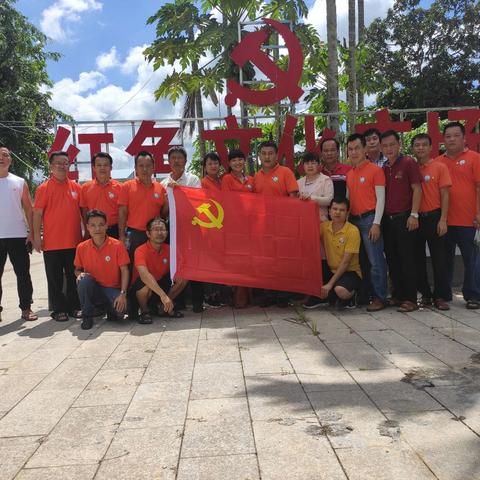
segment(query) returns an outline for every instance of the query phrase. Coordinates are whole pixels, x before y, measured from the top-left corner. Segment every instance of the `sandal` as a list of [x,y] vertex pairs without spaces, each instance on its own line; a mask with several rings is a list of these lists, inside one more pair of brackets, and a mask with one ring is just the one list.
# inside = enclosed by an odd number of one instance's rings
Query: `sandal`
[[69,316],[64,312],[53,312],[52,315],[52,317],[55,321],[60,322],[65,322],[69,320]]
[[146,311],[147,312],[141,312],[138,322],[140,324],[152,324],[153,322],[150,312]]
[[402,303],[401,303],[400,307],[397,310],[397,312],[406,313],[412,312],[418,310],[418,305],[410,301],[406,301]]
[[169,314],[165,312],[164,313],[163,317],[174,318],[183,318],[184,316],[184,314],[183,313],[179,311],[174,309],[170,314]]
[[38,320],[38,315],[34,313],[29,309],[25,309],[27,310],[22,310],[22,312],[21,319],[27,321],[33,321]]
[[80,310],[75,310],[71,312],[69,312],[69,316],[75,319],[81,319],[83,318],[82,311]]
[[469,309],[473,310],[474,309],[479,309],[480,307],[480,302],[473,300],[468,300],[466,304],[466,308]]

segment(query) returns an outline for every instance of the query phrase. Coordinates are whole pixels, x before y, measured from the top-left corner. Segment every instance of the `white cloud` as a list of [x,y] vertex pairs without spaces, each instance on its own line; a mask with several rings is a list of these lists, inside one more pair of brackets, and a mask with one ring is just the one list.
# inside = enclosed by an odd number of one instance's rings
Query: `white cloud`
[[112,68],[117,67],[120,63],[117,51],[114,45],[109,52],[102,53],[96,57],[96,64],[98,69],[103,71]]
[[[326,0],[316,0],[310,9],[307,17],[307,21],[316,27],[323,41],[326,41],[327,36],[326,27]],[[393,0],[365,0],[365,25],[368,26],[376,17],[385,17],[387,10],[394,4]],[[348,44],[348,2],[345,0],[336,1],[337,15],[337,38],[343,42],[343,38],[347,39]]]
[[66,41],[72,34],[69,28],[69,24],[79,22],[81,18],[80,14],[90,11],[97,11],[102,9],[102,3],[96,0],[57,0],[43,11],[40,25],[43,32],[50,38],[57,41]]
[[148,64],[145,59],[143,52],[148,45],[145,45],[140,46],[136,46],[130,49],[125,60],[122,63],[121,69],[123,73],[127,74],[131,74]]

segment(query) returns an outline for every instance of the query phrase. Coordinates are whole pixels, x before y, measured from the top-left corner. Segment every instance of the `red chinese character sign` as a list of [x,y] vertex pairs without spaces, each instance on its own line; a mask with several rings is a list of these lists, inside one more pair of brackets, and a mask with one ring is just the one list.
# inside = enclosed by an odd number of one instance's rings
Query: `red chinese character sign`
[[296,103],[304,92],[299,86],[303,68],[303,53],[299,40],[287,25],[271,19],[264,19],[265,23],[279,33],[283,38],[289,53],[289,62],[288,69],[284,71],[262,50],[262,46],[268,39],[270,35],[270,28],[268,27],[254,32],[248,33],[234,49],[230,55],[231,59],[241,68],[250,60],[275,86],[266,90],[255,90],[244,87],[234,80],[227,80],[227,88],[229,92],[225,99],[227,105],[234,106],[238,99],[249,104],[260,106],[268,106],[287,98]]
[[[65,151],[65,146],[69,137],[71,133],[70,130],[60,126],[57,130],[55,138],[47,154],[49,156],[56,151]],[[73,164],[76,158],[80,151],[75,145],[70,144],[66,150],[70,164]],[[73,180],[78,180],[79,175],[77,170],[68,172],[68,177]]]

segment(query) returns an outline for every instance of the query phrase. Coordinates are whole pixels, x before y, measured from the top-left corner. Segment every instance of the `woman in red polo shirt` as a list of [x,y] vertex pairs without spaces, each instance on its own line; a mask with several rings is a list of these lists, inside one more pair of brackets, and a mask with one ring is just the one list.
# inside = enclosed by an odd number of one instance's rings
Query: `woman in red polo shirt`
[[204,156],[202,163],[202,178],[201,182],[203,188],[211,190],[221,190],[221,178],[220,171],[221,163],[219,155],[215,152],[209,152]]
[[[225,174],[222,178],[221,186],[223,191],[246,192],[253,193],[253,177],[245,174],[246,160],[245,154],[240,150],[236,149],[230,151],[228,156],[229,164],[229,172]],[[249,288],[241,286],[232,286],[233,300],[234,308],[244,308],[249,304],[250,292]]]

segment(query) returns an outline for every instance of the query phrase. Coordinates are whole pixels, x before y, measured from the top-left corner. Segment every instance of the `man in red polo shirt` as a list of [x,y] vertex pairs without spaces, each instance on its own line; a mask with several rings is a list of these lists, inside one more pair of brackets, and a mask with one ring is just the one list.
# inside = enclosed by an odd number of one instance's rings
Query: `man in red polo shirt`
[[119,239],[124,242],[128,236],[128,250],[132,262],[134,253],[136,248],[147,240],[145,226],[150,219],[157,216],[167,217],[168,213],[168,204],[166,198],[166,192],[163,186],[153,178],[155,162],[152,155],[148,152],[142,151],[135,156],[135,168],[136,178],[128,181],[123,184],[119,199]]
[[[74,266],[75,248],[81,240],[81,215],[79,203],[81,186],[67,177],[70,163],[66,152],[59,151],[51,153],[49,160],[51,178],[39,186],[36,191],[33,216],[34,246],[37,251],[43,250],[44,261],[48,287],[49,300],[53,308],[52,317],[57,321],[67,321],[69,316],[80,319],[79,305],[74,272]],[[63,292],[64,276],[66,281],[66,296]],[[43,224],[43,240],[41,233],[42,222]]]
[[347,149],[348,157],[353,166],[351,170],[347,172],[347,190],[349,194],[350,206],[350,212],[349,221],[359,229],[362,241],[362,248],[360,254],[360,261],[363,279],[362,291],[363,297],[370,297],[371,292],[373,298],[366,310],[371,311],[378,311],[385,308],[387,296],[387,269],[384,254],[384,243],[380,228],[385,204],[385,177],[381,168],[368,160],[366,156],[366,141],[364,136],[360,134],[351,134],[347,140]]
[[[134,270],[132,279],[131,294],[136,296],[141,311],[139,323],[144,324],[152,324],[151,312],[173,318],[179,318],[184,317],[182,313],[174,309],[173,301],[183,290],[188,283],[185,279],[176,278],[172,286],[169,273],[170,257],[169,245],[164,243],[167,237],[167,228],[163,218],[157,217],[147,222],[146,229],[148,240],[135,251]],[[159,300],[163,306],[158,307]]]
[[332,179],[334,187],[334,197],[346,197],[346,174],[351,168],[349,165],[343,164],[339,161],[340,145],[338,141],[332,138],[323,140],[321,143],[322,173],[328,176]]
[[119,239],[118,224],[118,203],[119,197],[122,187],[121,183],[111,178],[111,174],[113,161],[111,156],[107,153],[103,152],[99,152],[93,156],[92,163],[92,167],[96,177],[82,185],[80,200],[80,205],[85,225],[86,223],[86,213],[91,210],[97,209],[105,213],[107,217],[107,222],[108,226],[107,235]]
[[386,192],[385,213],[383,219],[386,258],[393,287],[392,296],[390,303],[399,306],[398,311],[403,312],[410,312],[417,309],[417,278],[416,251],[416,241],[418,225],[418,216],[422,195],[421,183],[422,179],[417,163],[410,157],[400,153],[400,138],[397,132],[390,130],[381,134],[381,141],[382,151],[388,160],[384,167],[386,183]]
[[446,153],[434,159],[446,165],[450,173],[452,184],[450,191],[450,200],[447,220],[448,224],[448,231],[446,236],[447,260],[447,277],[449,284],[449,296],[446,300],[451,300],[451,290],[456,246],[458,245],[463,259],[464,267],[464,278],[462,292],[468,309],[480,309],[480,260],[474,241],[476,230],[480,228],[480,154],[467,148],[465,144],[465,128],[460,122],[451,122],[444,126],[444,140]]
[[256,174],[253,181],[255,193],[259,193],[267,195],[280,196],[285,196],[298,197],[298,185],[294,174],[289,168],[279,165],[278,160],[278,146],[272,141],[264,141],[259,146],[259,157],[261,164],[261,168]]
[[86,226],[91,238],[77,245],[75,260],[75,274],[77,278],[77,287],[82,309],[83,320],[80,328],[87,330],[92,328],[94,312],[96,307],[103,306],[107,308],[107,319],[112,320],[117,319],[117,314],[123,314],[126,309],[126,291],[128,286],[129,276],[128,266],[130,262],[124,243],[107,235],[108,222],[106,214],[98,210],[92,210],[86,213]]
[[[278,160],[278,146],[272,141],[264,141],[259,146],[259,157],[261,164],[261,168],[254,177],[254,192],[266,195],[298,197],[298,185],[294,174],[289,168],[279,165]],[[266,291],[265,297],[261,302],[261,307],[266,307],[275,304],[282,308],[288,307],[288,294],[284,292]]]

